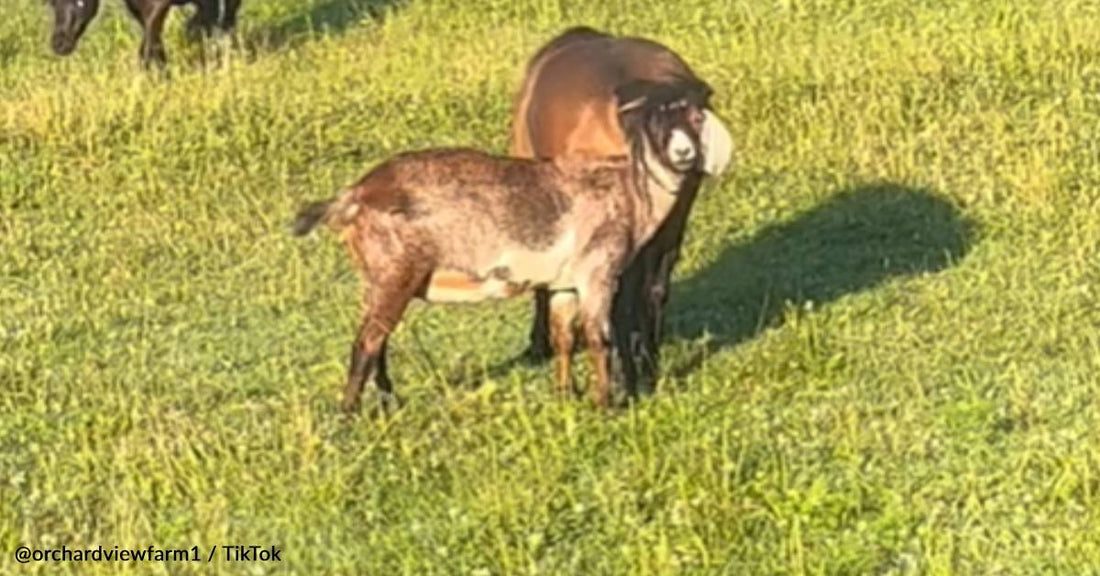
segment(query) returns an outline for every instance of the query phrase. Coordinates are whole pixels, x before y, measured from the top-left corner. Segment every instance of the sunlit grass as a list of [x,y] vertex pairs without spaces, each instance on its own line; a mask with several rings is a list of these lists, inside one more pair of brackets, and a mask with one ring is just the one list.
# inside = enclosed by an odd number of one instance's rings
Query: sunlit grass
[[[170,78],[143,73],[137,63],[138,30],[111,1],[74,57],[62,61],[47,53],[48,15],[37,0],[6,0],[0,46],[0,572],[394,574],[863,574],[1092,573],[1100,563],[1098,420],[1100,241],[1100,8],[1087,1],[833,2],[590,2],[413,0],[377,10],[383,2],[244,0],[239,49],[205,54],[182,43],[182,16],[169,22]],[[395,336],[390,366],[407,406],[392,420],[345,423],[336,407],[358,306],[357,279],[334,237],[292,239],[286,225],[300,203],[330,195],[387,155],[410,148],[460,143],[504,151],[510,102],[527,55],[558,30],[579,23],[661,40],[681,53],[717,89],[715,104],[735,135],[738,165],[699,198],[678,272],[664,356],[667,375],[656,397],[611,417],[553,396],[549,367],[508,366],[524,346],[530,315],[527,301],[471,307],[415,307]],[[62,546],[280,545],[284,563],[16,565],[10,556],[17,546]]]

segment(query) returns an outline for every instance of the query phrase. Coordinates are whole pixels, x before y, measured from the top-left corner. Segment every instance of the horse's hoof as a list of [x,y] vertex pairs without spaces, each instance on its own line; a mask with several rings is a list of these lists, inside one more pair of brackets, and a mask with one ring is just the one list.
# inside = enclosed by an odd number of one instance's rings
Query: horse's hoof
[[533,341],[521,356],[530,364],[540,364],[550,360],[553,356],[553,351],[549,344],[541,341]]

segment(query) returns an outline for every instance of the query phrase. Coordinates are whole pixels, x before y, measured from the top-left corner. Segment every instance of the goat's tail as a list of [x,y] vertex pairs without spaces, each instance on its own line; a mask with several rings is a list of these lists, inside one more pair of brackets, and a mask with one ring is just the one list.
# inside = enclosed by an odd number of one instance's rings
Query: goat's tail
[[346,227],[359,211],[359,205],[355,200],[353,191],[350,190],[331,200],[311,203],[300,209],[292,226],[292,233],[296,236],[303,236],[309,233],[321,222],[338,229]]

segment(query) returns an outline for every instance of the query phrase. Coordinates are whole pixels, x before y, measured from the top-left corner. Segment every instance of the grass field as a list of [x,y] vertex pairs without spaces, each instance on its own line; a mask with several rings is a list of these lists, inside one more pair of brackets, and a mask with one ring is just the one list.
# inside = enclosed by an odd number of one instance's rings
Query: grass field
[[[111,0],[71,60],[48,54],[48,11],[36,0],[5,0],[0,28],[0,573],[114,574],[1099,574],[1100,568],[1100,9],[1093,0],[649,1],[513,0],[243,0],[239,50],[202,54],[182,41],[182,14],[169,21],[170,79],[140,72],[137,29]],[[553,396],[550,368],[509,364],[524,347],[530,314],[527,300],[467,307],[414,307],[392,345],[391,368],[407,405],[391,420],[345,423],[336,410],[358,306],[357,278],[333,235],[293,240],[286,227],[300,203],[329,196],[388,154],[415,147],[458,143],[505,150],[510,99],[528,54],[557,31],[578,23],[659,39],[681,53],[717,90],[716,104],[738,145],[738,165],[704,190],[694,213],[672,298],[665,377],[655,398],[610,416]],[[209,547],[228,544],[280,546],[283,563],[15,564],[15,548]]]

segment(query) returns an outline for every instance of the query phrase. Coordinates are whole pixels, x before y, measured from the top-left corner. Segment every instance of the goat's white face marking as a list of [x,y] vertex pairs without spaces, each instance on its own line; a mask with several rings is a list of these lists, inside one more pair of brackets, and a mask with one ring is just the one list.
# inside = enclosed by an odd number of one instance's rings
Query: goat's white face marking
[[676,169],[685,169],[690,167],[694,162],[698,154],[695,143],[692,139],[684,130],[677,128],[672,131],[668,143],[667,154]]
[[704,118],[700,138],[703,157],[703,169],[705,173],[714,176],[721,174],[730,164],[733,151],[733,144],[731,135],[718,117],[708,110],[703,110]]

